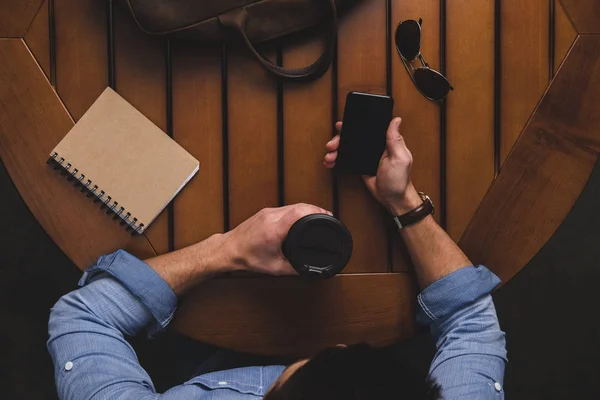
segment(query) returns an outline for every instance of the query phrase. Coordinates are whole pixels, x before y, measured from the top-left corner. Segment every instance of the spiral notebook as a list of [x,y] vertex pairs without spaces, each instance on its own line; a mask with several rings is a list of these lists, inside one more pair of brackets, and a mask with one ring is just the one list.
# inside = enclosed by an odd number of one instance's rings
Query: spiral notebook
[[81,189],[84,194],[103,208],[129,230],[135,233],[142,233],[194,175],[199,169],[199,162],[185,150],[113,90],[108,87],[51,153],[48,162]]

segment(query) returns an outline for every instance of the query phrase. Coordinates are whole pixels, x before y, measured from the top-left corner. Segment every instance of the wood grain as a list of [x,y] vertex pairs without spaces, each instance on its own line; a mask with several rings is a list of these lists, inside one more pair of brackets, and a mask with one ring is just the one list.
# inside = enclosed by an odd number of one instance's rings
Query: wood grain
[[221,98],[221,68],[220,49],[199,48],[196,44],[178,43],[174,42],[172,50],[173,92],[173,130],[175,140],[200,161],[200,170],[176,198],[174,207],[175,227],[175,247],[180,248],[205,239],[214,233],[224,231],[223,172],[223,148]]
[[85,112],[108,85],[107,24],[107,2],[94,0],[55,0],[56,66],[57,91],[73,118],[77,121]]
[[[386,94],[386,50],[385,43],[386,31],[385,27],[386,15],[385,1],[368,1],[360,3],[349,12],[340,23],[338,41],[338,119],[342,119],[347,94],[352,91],[368,92],[382,94]],[[353,236],[354,246],[352,257],[344,273],[372,272],[386,272],[388,268],[388,245],[387,230],[384,222],[382,209],[370,194],[359,176],[341,175],[339,179],[339,216],[342,222],[346,224]]]
[[533,0],[529,1],[511,0],[503,0],[501,16],[501,75],[501,142],[500,146],[501,164],[505,160],[548,85],[549,77],[549,5],[548,0]]
[[276,82],[263,68],[241,48],[231,50],[228,62],[228,100],[229,146],[229,183],[230,197],[229,201],[231,229],[263,208],[268,207],[276,207],[278,203],[277,127],[277,115]]
[[41,5],[43,0],[2,0],[0,3],[0,37],[9,38],[19,38],[24,36],[29,26],[33,20]]
[[554,62],[555,74],[568,52],[576,37],[577,37],[577,33],[563,7],[559,0],[555,0],[555,39]]
[[253,279],[218,279],[201,286],[182,301],[173,323],[176,330],[194,339],[232,349],[260,354],[270,354],[296,356],[308,356],[326,347],[341,343],[350,344],[366,341],[374,345],[386,345],[415,335],[415,294],[412,276],[407,274],[374,274],[370,275],[341,275],[326,281],[303,280],[296,277]]
[[[286,204],[293,204],[302,202],[316,205],[329,210],[333,210],[333,181],[331,171],[324,168],[322,164],[325,148],[325,143],[331,139],[332,128],[332,95],[331,70],[315,82],[300,84],[290,84],[285,86],[283,110],[284,120],[284,200]],[[290,68],[300,67],[308,65],[322,54],[324,46],[321,40],[310,40],[292,44],[285,49],[283,60],[284,66]]]
[[74,125],[73,121],[23,41],[16,39],[0,39],[0,155],[12,179],[24,200],[38,221],[61,249],[81,269],[85,269],[101,255],[123,248],[142,258],[154,256],[145,236],[131,236],[115,221],[107,217],[104,211],[74,188],[72,184],[47,165],[46,161],[51,150]]
[[[115,56],[115,89],[120,95],[165,132],[167,131],[166,100],[166,44],[164,38],[146,35],[138,28],[130,13],[125,8],[115,7],[113,16]],[[169,251],[168,234],[168,210],[164,209],[148,228],[145,233],[158,254],[163,254]]]
[[486,196],[460,243],[462,247],[473,262],[486,264],[505,282],[525,266],[547,241],[567,215],[584,186],[600,152],[600,116],[597,112],[597,105],[600,101],[600,36],[579,36],[569,55],[505,164],[502,171]]
[[30,27],[24,37],[26,43],[48,78],[50,75],[50,49],[49,36],[48,1],[44,0]]
[[447,75],[456,89],[447,97],[447,141],[446,145],[447,169],[447,232],[457,242],[463,233],[494,178],[494,0],[489,0],[474,2],[462,0],[449,2],[447,6]]
[[585,1],[579,0],[560,0],[563,4],[570,18],[579,34],[595,34],[600,33],[600,4],[598,1],[590,0]]
[[[401,131],[413,156],[412,179],[418,190],[426,192],[432,199],[434,203],[440,205],[440,109],[439,105],[424,98],[416,88],[404,67],[395,46],[395,31],[398,24],[405,20],[423,18],[423,25],[421,43],[421,50],[425,58],[433,69],[439,70],[439,0],[429,0],[418,2],[408,2],[400,0],[393,0],[392,5],[392,54],[392,95],[395,101],[394,115],[402,117]],[[394,233],[392,237],[393,242],[392,267],[394,271],[405,271],[411,268],[408,258],[399,236]],[[441,215],[439,207],[435,217],[439,222]],[[413,65],[418,68],[421,64],[416,60]]]

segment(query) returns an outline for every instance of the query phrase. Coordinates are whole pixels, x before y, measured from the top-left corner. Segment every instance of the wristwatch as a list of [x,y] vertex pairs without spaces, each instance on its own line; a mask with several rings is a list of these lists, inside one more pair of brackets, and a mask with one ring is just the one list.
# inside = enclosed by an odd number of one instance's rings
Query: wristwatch
[[396,216],[393,218],[399,230],[416,223],[420,221],[429,215],[433,215],[435,212],[435,208],[429,196],[422,192],[417,192],[423,201],[421,205],[414,209],[400,216]]

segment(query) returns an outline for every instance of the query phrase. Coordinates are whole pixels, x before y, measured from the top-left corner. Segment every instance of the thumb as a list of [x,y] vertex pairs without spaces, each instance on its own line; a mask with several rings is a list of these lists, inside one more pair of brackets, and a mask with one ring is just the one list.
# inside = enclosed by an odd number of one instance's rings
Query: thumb
[[400,129],[402,118],[396,117],[391,121],[386,134],[386,148],[390,156],[393,157],[398,156],[406,147],[404,139],[400,133]]

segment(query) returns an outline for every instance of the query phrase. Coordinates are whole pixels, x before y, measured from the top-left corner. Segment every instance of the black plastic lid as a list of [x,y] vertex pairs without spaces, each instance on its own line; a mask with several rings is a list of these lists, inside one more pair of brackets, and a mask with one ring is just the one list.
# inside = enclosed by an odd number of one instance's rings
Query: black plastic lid
[[291,227],[283,244],[283,253],[297,272],[301,275],[305,275],[325,278],[333,276],[343,270],[351,256],[353,245],[352,237],[345,225],[335,218],[325,214],[311,214],[300,219]]

